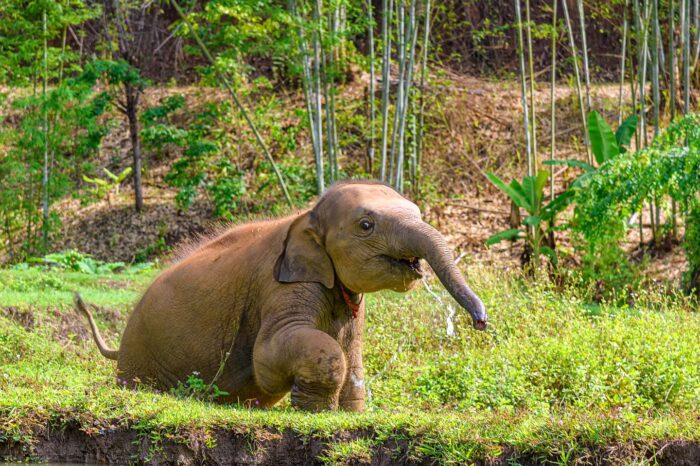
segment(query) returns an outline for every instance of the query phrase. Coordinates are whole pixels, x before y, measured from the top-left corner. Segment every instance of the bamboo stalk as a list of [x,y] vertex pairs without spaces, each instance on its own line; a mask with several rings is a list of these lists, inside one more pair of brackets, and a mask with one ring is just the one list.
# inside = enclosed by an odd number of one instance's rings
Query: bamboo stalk
[[[63,82],[64,64],[66,48],[67,33],[68,29],[68,25],[69,24],[65,23],[62,31],[61,48],[61,54],[59,63],[58,86],[62,85]],[[63,8],[67,8],[68,4],[68,0],[64,2]]]
[[[515,0],[515,5],[517,28],[518,52],[520,73],[521,89],[521,98],[523,109],[523,123],[526,142],[527,168],[527,176],[533,176],[531,161],[532,159],[532,150],[529,125],[529,121],[526,80],[526,71],[525,64],[522,19],[520,4],[520,0]],[[534,244],[530,265],[535,264],[539,264],[539,242],[537,236],[537,230],[530,225],[527,225],[526,232],[528,244]],[[517,209],[514,203],[512,208]]]
[[417,17],[416,13],[417,5],[417,0],[412,0],[409,19],[409,26],[408,35],[411,41],[410,43],[405,74],[404,95],[404,100],[401,110],[399,134],[399,147],[397,167],[396,188],[399,192],[403,192],[404,152],[406,119],[408,112],[412,87],[412,81],[415,53],[415,49],[417,41]]
[[578,61],[578,54],[573,34],[573,31],[567,4],[567,0],[562,0],[562,4],[566,22],[569,40],[573,59],[574,59],[574,68],[576,88],[577,92],[583,129],[584,144],[586,151],[586,156],[588,163],[592,163],[592,157],[588,135],[588,126],[586,112],[584,105]]
[[623,29],[622,46],[620,68],[621,69],[620,74],[619,95],[618,100],[618,126],[623,122],[623,99],[625,75],[625,69],[627,45],[628,25],[627,13],[629,0],[625,0],[625,3],[623,13]]
[[329,172],[329,182],[332,184],[335,180],[335,166],[332,122],[330,109],[329,82],[326,54],[323,37],[323,25],[321,21],[321,0],[315,0],[313,3],[313,20],[315,25],[315,29],[317,50],[319,53],[320,62],[318,70],[319,76],[319,92],[317,105],[320,113],[321,105],[321,92],[322,92],[324,104],[326,129],[326,141],[328,154]]
[[669,24],[669,48],[668,52],[669,60],[669,75],[670,109],[671,121],[675,120],[676,106],[676,81],[675,72],[676,74],[675,65],[676,67],[675,60],[676,55],[675,48],[675,4],[674,0],[670,0],[669,9],[669,16],[668,20]]
[[589,65],[588,60],[587,37],[585,23],[585,16],[583,0],[577,0],[579,15],[581,32],[582,44],[583,69],[585,82],[586,96],[586,105],[587,103],[586,113],[590,112],[591,108],[590,81]]
[[535,88],[533,51],[531,29],[530,6],[530,0],[525,0],[526,14],[526,33],[528,52],[529,84],[529,94],[531,109],[530,113],[531,119],[530,132],[531,130],[531,148],[532,150],[530,160],[527,161],[531,165],[530,172],[534,174],[537,170],[538,164],[536,126]]
[[[551,77],[550,96],[550,161],[554,160],[556,149],[556,96],[556,62],[557,29],[557,8],[558,4],[557,0],[553,0],[552,5],[553,14],[552,25],[551,47],[552,51]],[[555,191],[555,177],[553,169],[550,178],[550,200],[554,201]]]
[[[313,98],[314,112],[316,120],[315,125],[319,150],[321,155],[320,159],[321,163],[317,168],[317,176],[320,176],[322,188],[325,183],[325,174],[323,158],[323,113],[321,100],[322,92],[321,51],[320,33],[315,27],[312,35],[313,39],[312,45],[314,58],[313,63]],[[323,191],[326,187],[319,191],[319,196]],[[315,25],[318,25],[318,21],[315,21]]]
[[336,76],[340,77],[339,69],[340,71],[345,55],[344,36],[345,20],[344,4],[340,2],[340,5],[336,5],[335,14],[337,18],[337,23],[333,25],[331,32],[331,45],[332,49],[329,55],[330,59],[330,79],[329,83],[330,97],[329,109],[331,117],[331,127],[330,136],[332,137],[333,155],[333,169],[336,181],[339,177],[339,165],[338,161],[340,154],[338,143],[336,109]]
[[43,118],[43,123],[42,127],[44,151],[43,158],[42,185],[43,194],[42,209],[43,213],[42,234],[42,240],[44,251],[48,248],[49,195],[49,168],[48,145],[48,118],[47,97],[48,75],[48,56],[47,33],[47,18],[45,7],[42,11],[43,58],[42,108]]
[[[518,52],[520,72],[521,90],[521,98],[524,115],[524,127],[526,147],[526,154],[529,162],[531,155],[531,143],[529,125],[529,112],[527,98],[525,61],[524,54],[524,49],[520,0],[515,0],[515,6],[518,37]],[[532,168],[530,163],[528,163],[527,170],[527,175],[531,177],[532,173],[531,170]]]
[[425,95],[426,77],[428,58],[428,54],[431,19],[431,0],[426,0],[425,5],[424,31],[423,42],[421,71],[420,90],[419,118],[417,132],[417,149],[416,160],[414,168],[414,183],[417,184],[418,170],[421,164],[424,139]]
[[[638,33],[638,40],[641,35],[641,40],[638,41],[639,52],[639,90],[640,114],[639,118],[640,122],[641,138],[642,145],[645,147],[648,145],[646,123],[646,76],[649,51],[648,46],[648,32],[649,26],[648,21],[650,16],[649,11],[649,1],[645,0],[644,7],[644,17],[640,14],[638,0],[635,0],[635,14],[637,19]],[[650,223],[652,231],[652,242],[656,242],[656,227],[654,223],[654,210],[653,205],[650,201],[649,206]],[[643,218],[643,206],[640,211],[640,223]]]
[[415,109],[416,103],[415,87],[411,91],[411,104],[410,108],[414,108],[414,111],[410,112],[411,134],[415,136],[411,138],[411,145],[410,168],[410,179],[412,192],[416,193],[416,171],[417,149],[417,117]]
[[223,84],[226,88],[239,111],[243,116],[272,167],[289,205],[294,206],[290,196],[284,179],[254,123],[235,92],[229,80],[217,66],[211,54],[199,35],[193,27],[191,23],[187,18],[176,0],[169,0],[182,20],[187,26],[191,34]]
[[[665,53],[663,45],[663,40],[661,27],[658,24],[656,28],[656,33],[658,48],[658,57],[660,73],[659,75],[661,79],[665,80],[665,73],[662,71],[665,70]],[[660,4],[656,8],[660,11]],[[658,17],[656,21],[660,21]],[[656,15],[660,15],[660,12]]]
[[682,0],[683,6],[683,46],[683,91],[684,111],[684,115],[687,115],[689,111],[690,95],[690,69],[689,65],[690,45],[690,7],[689,0]]
[[[652,14],[653,38],[651,50],[652,54],[652,89],[653,111],[654,138],[659,134],[659,111],[660,103],[659,80],[659,38],[660,36],[658,16],[658,0],[652,0]],[[660,210],[659,199],[655,199],[650,203],[651,211],[651,215],[653,220],[652,224],[657,227],[654,231],[654,242],[657,240],[656,234],[660,223]]]
[[380,180],[386,181],[387,157],[388,122],[389,118],[389,102],[390,80],[391,46],[391,36],[390,29],[392,25],[393,0],[383,0],[382,22],[384,47],[382,68],[382,140],[381,157]]
[[645,93],[646,77],[646,65],[647,61],[646,46],[646,31],[644,27],[644,23],[639,6],[639,0],[634,0],[634,11],[636,22],[636,27],[638,54],[638,76],[639,108],[640,136],[641,146],[646,146],[646,97]]
[[292,14],[300,23],[298,27],[299,47],[302,63],[302,69],[303,73],[302,84],[309,123],[310,135],[314,152],[317,174],[317,188],[319,193],[322,193],[324,189],[323,183],[324,181],[322,152],[319,147],[319,142],[317,139],[315,114],[311,99],[311,89],[312,81],[309,60],[303,26],[301,19],[301,15],[297,10],[295,0],[290,0],[290,10]]
[[[638,62],[636,67],[635,65],[634,56],[633,52],[629,54],[630,70],[630,88],[632,111],[637,112],[637,80],[636,76],[638,71]],[[641,149],[640,131],[635,131],[634,135],[635,139],[635,150]],[[631,33],[628,36],[628,47],[631,51],[632,47],[632,42]]]
[[392,184],[395,177],[396,159],[396,155],[398,143],[399,121],[402,110],[404,85],[405,57],[405,39],[404,35],[405,29],[405,12],[403,0],[397,0],[397,47],[399,66],[398,82],[396,96],[394,117],[392,133],[392,144],[390,156],[390,162],[389,179]]
[[[670,105],[671,122],[675,120],[676,112],[676,94],[675,61],[675,5],[674,0],[669,0],[669,16],[668,20],[669,24],[669,49],[668,53],[669,59],[669,77],[670,97],[669,101]],[[671,231],[672,239],[677,238],[677,208],[675,199],[671,199],[671,221],[672,227]],[[696,0],[696,6],[699,4]]]
[[695,0],[693,3],[693,20],[695,32],[695,50],[693,64],[692,69],[693,75],[697,67],[698,61],[700,57],[700,0]]
[[[635,68],[634,58],[634,54],[630,53],[629,57],[630,65],[630,84],[631,102],[633,111],[637,112],[637,91],[636,86],[637,82],[636,75],[639,64]],[[643,204],[639,209],[638,215],[639,219],[639,248],[643,251],[644,238],[643,225]],[[641,148],[641,138],[640,131],[635,131],[634,135],[635,137],[635,149],[638,150]],[[628,34],[629,48],[632,49],[631,42],[631,34]],[[636,13],[632,16],[636,17]],[[636,30],[636,22],[635,24],[635,32]],[[639,44],[637,44],[638,48]]]
[[652,90],[654,136],[657,137],[659,130],[659,115],[660,101],[659,78],[659,44],[658,40],[659,34],[658,7],[658,0],[652,0],[652,11],[653,39],[651,48],[652,56]]
[[373,4],[371,0],[367,0],[366,4],[368,20],[368,34],[369,50],[370,72],[369,95],[370,112],[369,119],[369,127],[368,162],[368,170],[371,175],[373,170],[375,151],[374,145],[375,141],[375,81],[376,83],[375,66],[374,33]]

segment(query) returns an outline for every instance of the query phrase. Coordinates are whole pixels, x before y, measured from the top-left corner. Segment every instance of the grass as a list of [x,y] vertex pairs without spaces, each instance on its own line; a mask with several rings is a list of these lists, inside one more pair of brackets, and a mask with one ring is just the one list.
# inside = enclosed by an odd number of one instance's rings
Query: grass
[[[54,421],[77,420],[86,430],[101,425],[122,425],[160,440],[163,433],[224,427],[253,433],[261,429],[291,430],[305,436],[328,440],[320,459],[329,464],[367,461],[378,444],[388,440],[405,441],[413,457],[428,457],[442,463],[467,463],[497,457],[509,451],[562,464],[598,451],[619,451],[629,462],[649,457],[663,442],[682,440],[700,442],[700,317],[694,304],[684,297],[655,290],[641,291],[633,306],[589,306],[575,289],[556,289],[550,284],[537,285],[491,269],[471,270],[471,280],[488,307],[492,324],[488,332],[471,331],[466,314],[450,312],[453,302],[436,281],[429,284],[437,297],[422,288],[406,295],[385,292],[369,296],[365,348],[369,400],[367,412],[309,414],[292,410],[286,402],[269,411],[215,405],[146,390],[130,391],[115,386],[113,364],[98,355],[81,319],[72,311],[72,292],[79,289],[86,301],[98,305],[98,324],[115,346],[133,302],[153,278],[153,273],[92,275],[31,269],[18,271],[0,270],[0,442],[7,437],[30,443],[36,429]],[[344,432],[359,432],[351,439],[338,434]]]

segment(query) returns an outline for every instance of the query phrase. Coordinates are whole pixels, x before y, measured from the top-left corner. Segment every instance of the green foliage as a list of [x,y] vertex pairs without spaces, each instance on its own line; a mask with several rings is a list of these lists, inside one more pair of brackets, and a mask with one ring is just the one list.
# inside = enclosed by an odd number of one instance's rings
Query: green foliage
[[134,255],[134,262],[138,263],[145,262],[155,257],[156,262],[158,261],[158,257],[167,253],[170,249],[167,244],[165,238],[167,227],[163,222],[158,225],[158,236],[156,240],[144,247],[136,251]]
[[689,266],[684,278],[687,290],[700,296],[700,200],[692,200],[686,220],[686,226],[684,246]]
[[[285,5],[273,0],[224,0],[204,3],[202,10],[193,10],[188,16],[189,21],[199,25],[198,32],[216,59],[216,65],[238,82],[243,81],[251,69],[247,63],[256,58],[271,59],[273,64],[285,63],[290,55],[291,46],[289,31],[290,19]],[[187,28],[181,26],[176,29],[177,34],[186,36],[190,33]],[[205,68],[203,75],[211,79],[216,83],[213,71]],[[187,50],[191,55],[200,55],[199,49],[192,47]]]
[[[239,133],[239,127],[222,124],[231,121],[233,111],[229,103],[207,102],[193,114],[179,114],[178,119],[189,119],[180,127],[168,123],[171,132],[177,132],[182,155],[171,165],[170,171],[165,178],[169,185],[179,189],[175,199],[180,209],[188,209],[198,196],[205,196],[213,204],[215,215],[231,221],[243,208],[249,212],[258,210],[265,206],[258,206],[255,201],[250,205],[249,193],[254,193],[258,199],[275,198],[279,195],[279,187],[270,164],[266,159],[247,162],[241,159],[250,149]],[[261,101],[254,115],[256,125],[268,135],[270,146],[286,154],[296,149],[296,140],[299,129],[295,124],[285,124],[277,116],[281,111],[282,102],[274,96]],[[316,194],[313,168],[302,160],[290,155],[279,160],[279,168],[288,182],[290,191],[299,204],[305,203]],[[164,112],[158,107],[159,117],[148,120],[154,122],[170,122],[178,108]],[[270,209],[276,209],[276,205],[266,205]]]
[[[632,137],[636,131],[638,119],[637,115],[633,114],[625,119],[614,134],[609,126],[601,115],[595,111],[591,111],[588,116],[588,128],[590,144],[598,166],[599,167],[608,161],[613,159],[622,153],[625,153],[630,143]],[[573,168],[583,169],[584,173],[575,180],[571,187],[576,188],[586,183],[589,178],[598,168],[586,162],[575,160],[547,160],[542,163],[546,165],[561,165]]]
[[[582,235],[590,249],[599,250],[618,244],[624,237],[625,229],[620,226],[623,219],[628,218],[651,200],[657,201],[667,196],[675,200],[686,213],[686,228],[692,233],[697,228],[694,223],[698,219],[695,211],[700,188],[700,116],[689,115],[672,123],[666,130],[659,134],[649,146],[634,153],[623,154],[609,161],[590,177],[585,189],[579,190],[576,198],[577,206],[574,222],[575,230]],[[686,246],[691,276],[698,266],[695,243]],[[698,239],[691,234],[690,241]],[[690,239],[686,236],[685,243]]]
[[620,150],[616,138],[611,129],[602,116],[597,111],[591,111],[588,115],[588,129],[591,148],[597,162],[599,166],[620,154]]
[[489,180],[502,191],[507,194],[517,207],[526,211],[528,215],[522,220],[520,228],[503,231],[492,236],[486,241],[486,245],[492,245],[505,240],[525,239],[534,255],[535,261],[540,253],[546,255],[553,263],[557,262],[555,249],[544,243],[548,235],[555,227],[554,222],[556,215],[564,209],[573,197],[570,191],[564,192],[550,202],[545,204],[545,189],[550,172],[542,170],[535,176],[525,176],[521,183],[514,179],[508,185],[494,173],[486,173]]
[[131,272],[147,270],[153,265],[149,263],[142,263],[135,267],[129,266],[122,262],[106,262],[94,259],[91,255],[72,250],[63,252],[48,254],[42,257],[31,257],[26,262],[15,264],[12,270],[25,270],[31,267],[39,267],[48,270],[62,270],[78,272],[86,274],[101,274],[127,271]]
[[[389,292],[366,295],[368,307],[364,352],[366,385],[370,393],[365,413],[303,413],[282,406],[264,410],[202,402],[196,396],[207,390],[203,380],[183,381],[183,398],[147,389],[125,390],[115,383],[115,367],[97,352],[91,339],[64,323],[76,320],[72,306],[72,290],[80,289],[85,300],[107,311],[94,313],[105,335],[120,334],[135,300],[156,273],[91,275],[76,272],[33,270],[18,271],[0,270],[0,283],[22,284],[23,292],[0,286],[0,301],[16,309],[0,311],[0,433],[28,432],[32,441],[37,434],[30,428],[38,420],[58,418],[88,427],[109,421],[131,435],[131,425],[147,438],[192,438],[190,434],[236,429],[246,432],[290,430],[304,439],[327,439],[334,444],[355,438],[359,440],[324,448],[325,461],[362,460],[378,446],[392,441],[412,443],[411,452],[426,461],[447,464],[495,460],[508,448],[549,457],[553,452],[626,445],[626,450],[671,439],[699,440],[700,358],[697,347],[700,318],[688,299],[651,288],[641,291],[635,307],[602,305],[594,311],[585,305],[577,289],[558,290],[551,285],[526,283],[516,277],[479,267],[470,269],[471,284],[490,310],[493,326],[485,332],[473,332],[469,316],[458,312],[453,316],[454,332],[447,332],[450,297],[436,282],[430,284],[443,303],[421,288],[405,295]],[[21,324],[23,317],[42,323],[27,331]],[[634,450],[639,457],[648,458],[644,451]]]
[[97,80],[102,78],[111,86],[130,85],[141,89],[149,85],[148,80],[142,78],[139,70],[123,60],[94,60],[86,65],[83,75],[83,79],[94,84]]
[[[691,406],[698,395],[689,387],[700,381],[700,372],[689,368],[696,363],[692,347],[688,340],[681,342],[655,327],[662,318],[651,315],[602,320],[596,324],[596,331],[584,332],[570,331],[569,323],[560,322],[560,334],[540,338],[536,351],[509,351],[501,347],[491,354],[492,361],[487,364],[463,354],[447,352],[427,366],[415,383],[415,390],[419,397],[433,401],[455,405],[459,409],[496,409],[515,410],[530,406],[543,406],[568,405],[585,409],[593,405],[611,409],[620,406],[631,406],[638,410],[665,408],[675,404]],[[657,352],[649,349],[650,340],[660,348]],[[576,316],[570,316],[574,322],[581,322]]]
[[47,19],[48,63],[49,81],[54,82],[63,76],[72,76],[80,73],[79,54],[68,48],[64,49],[56,46],[61,44],[61,37],[67,33],[67,28],[74,28],[99,16],[101,11],[100,4],[77,0],[0,0],[0,83],[23,86],[27,86],[37,83],[43,73],[41,56],[43,46],[42,13],[45,9]]
[[[279,168],[287,179],[289,184],[288,188],[293,198],[298,205],[306,205],[317,193],[315,168],[304,161],[295,157],[287,157],[279,162]],[[271,165],[266,161],[262,161],[258,166],[256,172],[256,177],[259,184],[257,193],[271,193],[275,191],[277,185],[276,181],[271,173]]]
[[189,375],[185,383],[179,381],[176,387],[171,389],[170,393],[179,398],[188,398],[197,400],[213,402],[220,397],[229,395],[229,393],[219,389],[214,383],[210,386],[201,379],[198,372],[194,372]]
[[[640,280],[619,244],[619,239],[624,236],[626,229],[624,218],[616,216],[598,224],[602,226],[598,242],[594,244],[580,238],[579,230],[574,230],[574,237],[583,261],[582,278],[588,282],[598,282],[607,294],[610,290],[619,295],[625,295],[620,290],[627,286],[636,287]],[[634,114],[625,119],[614,134],[602,116],[597,112],[591,111],[588,116],[589,138],[597,166],[578,160],[555,160],[542,162],[546,165],[560,165],[583,170],[582,174],[577,177],[566,192],[570,198],[576,197],[578,199],[587,197],[587,185],[601,168],[626,152],[637,126],[637,116]],[[578,215],[574,223],[581,219]],[[602,296],[596,296],[597,300]]]
[[177,130],[183,132],[181,139],[184,150],[181,157],[171,167],[165,179],[169,184],[179,189],[176,199],[178,206],[184,209],[190,206],[198,194],[205,194],[210,196],[216,214],[224,218],[231,219],[231,214],[238,206],[241,196],[247,191],[243,173],[232,164],[227,156],[221,153],[221,148],[229,145],[229,134],[217,125],[218,121],[225,118],[231,110],[229,104],[207,103],[202,112],[196,113],[187,130]]
[[638,122],[638,118],[637,114],[633,114],[626,118],[620,125],[616,131],[615,136],[616,142],[621,153],[625,153],[627,149],[636,130]]
[[372,451],[376,442],[371,439],[361,438],[360,439],[343,442],[332,443],[329,448],[324,451],[323,456],[319,457],[323,464],[329,466],[341,466],[351,464],[371,464],[372,460]]
[[[51,178],[48,187],[49,203],[67,194],[75,181],[81,179],[80,170],[83,163],[97,152],[103,138],[109,132],[109,122],[102,118],[110,101],[107,93],[95,91],[94,81],[82,75],[76,78],[69,79],[49,91],[45,99],[38,95],[21,96],[13,101],[13,113],[19,117],[18,125],[9,125],[2,132],[2,138],[9,149],[0,160],[0,221],[4,226],[4,232],[13,260],[18,261],[41,252],[39,243],[41,216],[41,186],[45,138],[42,130],[45,113],[49,122],[48,133],[48,152],[52,162]],[[57,227],[58,221],[57,215],[51,215],[50,229]]]
[[113,173],[106,168],[102,168],[108,178],[108,179],[93,178],[83,175],[83,180],[88,183],[92,184],[94,186],[91,192],[95,198],[102,199],[109,193],[113,193],[118,195],[121,183],[132,173],[132,168],[128,167],[118,174],[119,175]]
[[141,117],[145,124],[149,124],[167,121],[172,113],[185,107],[186,103],[185,98],[181,95],[176,94],[162,99],[161,98],[160,105],[152,107],[143,111]]

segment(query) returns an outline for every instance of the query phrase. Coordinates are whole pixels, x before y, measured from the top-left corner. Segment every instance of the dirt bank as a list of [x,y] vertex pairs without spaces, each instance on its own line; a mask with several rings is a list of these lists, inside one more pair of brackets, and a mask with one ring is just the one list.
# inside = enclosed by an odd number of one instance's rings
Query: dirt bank
[[[207,431],[199,430],[160,435],[156,433],[140,431],[137,426],[98,430],[81,428],[77,421],[68,421],[57,426],[47,427],[19,440],[8,438],[0,434],[0,461],[29,461],[62,463],[184,465],[206,464],[217,465],[302,465],[325,464],[418,465],[439,464],[441,459],[421,454],[413,447],[419,443],[407,435],[397,435],[395,439],[379,439],[373,431],[342,432],[329,437],[305,436],[290,430],[280,431],[268,429],[253,432],[219,429]],[[700,444],[680,441],[668,441],[651,445],[637,444],[594,446],[584,451],[576,451],[569,459],[571,463],[580,464],[613,465],[646,460],[658,465],[695,466],[700,464]],[[519,464],[523,465],[555,464],[562,460],[560,456],[549,458],[543,454],[521,453],[510,447],[505,447],[499,455],[486,460],[475,458],[474,464],[491,465]],[[352,452],[342,459],[330,453],[338,444],[347,444],[360,440],[372,445],[369,450]]]

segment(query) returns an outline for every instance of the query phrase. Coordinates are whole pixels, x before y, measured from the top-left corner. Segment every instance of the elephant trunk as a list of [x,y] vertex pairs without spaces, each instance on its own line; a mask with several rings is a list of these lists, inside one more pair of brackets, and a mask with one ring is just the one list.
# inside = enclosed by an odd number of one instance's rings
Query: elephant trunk
[[429,224],[422,222],[416,222],[409,224],[402,224],[396,237],[403,239],[404,244],[397,247],[401,253],[422,258],[427,261],[445,288],[460,305],[469,312],[473,320],[473,327],[479,330],[484,330],[487,325],[487,316],[484,305],[478,297],[469,287],[454,261],[452,252],[442,235]]

